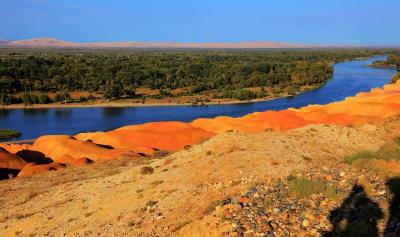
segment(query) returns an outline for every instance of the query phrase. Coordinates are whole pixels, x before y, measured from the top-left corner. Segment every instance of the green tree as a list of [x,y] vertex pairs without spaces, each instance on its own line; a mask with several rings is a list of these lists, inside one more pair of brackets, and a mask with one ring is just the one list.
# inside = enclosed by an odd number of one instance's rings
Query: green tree
[[26,93],[23,93],[21,97],[22,101],[25,105],[30,105],[39,103],[39,99],[37,95],[29,92],[24,92]]
[[38,96],[38,103],[41,104],[47,104],[51,102],[51,101],[47,93],[40,93]]
[[105,86],[104,92],[104,97],[108,99],[112,99],[119,98],[123,95],[123,89],[122,85],[118,82],[114,81],[108,81]]

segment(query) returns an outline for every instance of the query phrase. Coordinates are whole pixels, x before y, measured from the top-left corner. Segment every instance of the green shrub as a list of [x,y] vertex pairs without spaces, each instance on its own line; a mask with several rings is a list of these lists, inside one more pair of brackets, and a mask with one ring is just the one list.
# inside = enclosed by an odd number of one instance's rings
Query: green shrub
[[354,162],[358,160],[367,160],[376,159],[377,157],[375,152],[373,152],[365,150],[366,151],[361,151],[349,156],[345,157],[345,159],[348,163],[352,164]]
[[80,96],[79,101],[80,102],[84,102],[88,100],[89,99],[83,96]]
[[8,94],[6,93],[2,93],[1,91],[0,96],[0,104],[3,105],[7,105],[12,103],[12,97]]
[[55,101],[58,102],[66,102],[71,101],[71,98],[70,94],[65,92],[66,93],[57,93],[55,97]]
[[39,97],[35,94],[27,92],[23,93],[21,98],[23,103],[26,105],[37,104],[39,103]]

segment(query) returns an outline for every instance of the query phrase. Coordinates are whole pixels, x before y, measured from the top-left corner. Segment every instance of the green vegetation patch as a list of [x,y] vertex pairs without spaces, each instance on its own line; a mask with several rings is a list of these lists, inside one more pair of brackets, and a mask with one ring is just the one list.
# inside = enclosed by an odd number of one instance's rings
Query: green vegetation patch
[[374,152],[366,150],[358,152],[344,158],[345,161],[351,164],[355,162],[360,160],[366,162],[364,161],[375,160],[373,159],[380,160],[396,160],[396,161],[400,160],[400,137],[396,137],[391,141],[386,143],[379,148],[378,151]]
[[[159,51],[155,52],[89,51],[21,51],[17,52],[0,50],[0,104],[24,103],[28,105],[32,104],[56,102],[60,101],[67,102],[71,99],[62,93],[76,91],[85,91],[93,93],[101,93],[106,99],[133,98],[146,98],[152,95],[146,95],[136,94],[136,88],[143,88],[160,91],[154,98],[163,98],[173,96],[196,95],[204,95],[242,100],[261,98],[267,95],[265,91],[259,91],[258,88],[278,89],[286,91],[290,94],[295,94],[303,87],[310,87],[323,84],[333,75],[332,63],[362,57],[385,53],[380,50],[337,50],[293,51],[281,50],[259,51],[237,51],[179,52]],[[171,93],[174,89],[182,89],[178,94]],[[58,93],[55,98],[49,98],[48,94]]]
[[313,194],[323,193],[325,196],[329,198],[334,199],[336,198],[338,193],[337,189],[331,186],[329,186],[327,182],[323,180],[319,179],[308,179],[301,177],[293,177],[293,175],[290,179],[289,184],[289,188],[291,193],[301,198],[306,198]]
[[16,138],[21,136],[21,133],[15,130],[9,129],[0,129],[0,139],[7,139]]
[[371,151],[363,150],[365,151],[361,151],[346,157],[345,156],[345,161],[351,164],[358,160],[369,160],[376,159],[376,153]]

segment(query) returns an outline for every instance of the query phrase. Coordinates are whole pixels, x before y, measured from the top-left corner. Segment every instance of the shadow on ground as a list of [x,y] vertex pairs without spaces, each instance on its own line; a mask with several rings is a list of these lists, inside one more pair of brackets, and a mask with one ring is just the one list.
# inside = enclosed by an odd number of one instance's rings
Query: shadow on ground
[[[347,198],[345,199],[340,207],[331,211],[329,218],[333,226],[333,230],[331,232],[322,234],[326,237],[379,237],[377,222],[384,217],[383,213],[378,204],[369,198],[363,187],[359,185],[355,185]],[[398,177],[388,180],[386,184],[388,189],[391,193],[392,197],[390,201],[389,217],[383,237],[396,237],[400,236],[400,178]]]

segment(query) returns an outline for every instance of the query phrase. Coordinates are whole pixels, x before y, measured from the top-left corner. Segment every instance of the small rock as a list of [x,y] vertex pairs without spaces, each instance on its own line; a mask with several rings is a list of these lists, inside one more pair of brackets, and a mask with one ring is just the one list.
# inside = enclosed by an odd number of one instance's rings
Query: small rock
[[240,203],[240,198],[242,197],[238,196],[233,196],[235,197],[232,197],[230,201],[231,201],[232,204],[236,204]]
[[302,226],[304,227],[308,227],[310,225],[310,221],[306,219],[302,221]]

